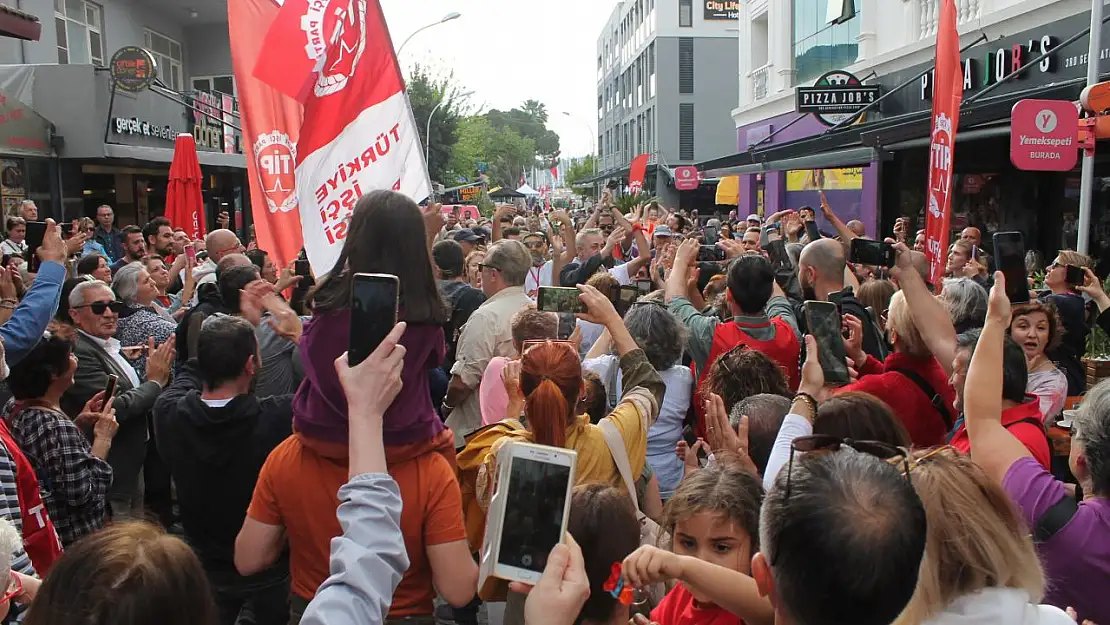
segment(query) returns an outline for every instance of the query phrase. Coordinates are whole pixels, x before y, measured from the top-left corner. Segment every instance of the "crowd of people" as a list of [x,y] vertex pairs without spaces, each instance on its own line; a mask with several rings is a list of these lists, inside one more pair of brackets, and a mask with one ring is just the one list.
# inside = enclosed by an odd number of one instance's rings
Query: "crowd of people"
[[[387,190],[359,199],[336,267],[313,281],[223,226],[195,242],[163,217],[117,229],[111,206],[64,229],[49,219],[37,250],[25,243],[27,222],[39,222],[33,202],[8,219],[0,281],[0,572],[8,581],[0,602],[1,622],[226,625],[343,624],[566,625],[637,622],[642,625],[917,625],[1110,623],[1110,420],[1110,381],[1089,387],[1080,359],[1091,327],[1110,327],[1110,298],[1084,255],[1062,249],[1027,301],[1011,303],[977,229],[967,228],[949,250],[945,280],[931,285],[921,237],[902,219],[888,238],[840,220],[827,205],[745,217],[672,211],[653,202],[622,214],[607,192],[593,207],[571,211],[499,206],[490,219],[471,222]],[[517,441],[575,450],[577,457],[566,540],[553,548],[538,584],[479,584],[478,561],[496,484],[498,451]],[[348,363],[354,275],[362,272],[397,276],[399,322],[363,363]],[[895,261],[888,268],[851,262],[851,241],[871,236],[892,243]],[[555,313],[536,307],[546,287],[573,287],[585,313]],[[831,333],[813,325],[813,302],[828,302],[842,321]],[[636,597],[630,606],[606,590],[615,566]],[[1083,284],[1068,283],[1067,268],[1083,268]]]

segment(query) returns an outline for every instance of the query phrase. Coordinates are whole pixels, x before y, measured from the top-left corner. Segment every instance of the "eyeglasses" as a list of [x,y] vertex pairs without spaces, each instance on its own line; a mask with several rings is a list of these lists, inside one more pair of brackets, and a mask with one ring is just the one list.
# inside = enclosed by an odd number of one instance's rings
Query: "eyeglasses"
[[485,263],[478,263],[477,266],[479,271],[483,271],[487,269],[494,271],[500,271],[500,269],[492,265]]
[[[792,442],[787,468],[787,474],[784,501],[788,501],[791,495],[792,464],[795,453],[800,452],[806,453],[817,452],[836,452],[845,446],[850,447],[859,452],[889,461],[901,456],[904,467],[904,474],[909,480],[910,466],[910,453],[908,449],[891,445],[880,441],[859,441],[827,435],[814,435],[795,438]],[[779,551],[777,548],[772,551],[771,566],[775,565]]]
[[103,315],[106,310],[111,310],[113,313],[118,314],[122,312],[125,306],[123,302],[113,300],[111,301],[101,301],[73,307],[75,309],[84,308],[88,308],[96,315]]
[[527,241],[524,243],[527,248],[532,249],[541,249],[545,246],[545,242],[541,241],[534,240],[532,241]]
[[0,599],[0,603],[8,602],[23,592],[23,585],[22,580],[14,571],[10,571],[10,576],[8,585],[5,594]]

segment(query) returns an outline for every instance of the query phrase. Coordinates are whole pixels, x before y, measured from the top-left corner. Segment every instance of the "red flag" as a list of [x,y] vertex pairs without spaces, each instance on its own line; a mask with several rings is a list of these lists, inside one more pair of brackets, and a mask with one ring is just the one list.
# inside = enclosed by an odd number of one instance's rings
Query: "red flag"
[[[276,14],[264,25],[252,24],[252,28],[263,31],[261,47],[249,63],[236,66],[236,75],[266,83],[272,99],[298,101],[304,108],[293,158],[295,165],[295,200],[299,205],[299,229],[309,258],[317,275],[331,271],[347,234],[347,222],[359,197],[375,189],[393,189],[420,201],[432,193],[423,155],[384,17],[377,0],[284,0]],[[277,0],[232,0],[231,4],[272,4]]]
[[930,265],[930,282],[938,284],[944,273],[950,230],[952,177],[954,169],[954,146],[963,91],[963,74],[961,67],[959,40],[956,24],[956,11],[955,0],[942,0],[937,37],[930,151],[930,161],[926,223],[926,252]]
[[646,168],[649,154],[640,154],[633,159],[630,166],[629,184],[630,192],[634,194],[640,193],[643,187],[643,183],[646,173]]
[[550,171],[555,180],[558,180],[558,167],[559,166],[555,165],[550,168]]

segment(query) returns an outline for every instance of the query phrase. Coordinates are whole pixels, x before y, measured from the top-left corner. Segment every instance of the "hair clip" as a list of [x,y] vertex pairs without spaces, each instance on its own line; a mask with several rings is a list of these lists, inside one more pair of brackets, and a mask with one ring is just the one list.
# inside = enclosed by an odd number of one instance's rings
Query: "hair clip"
[[619,562],[612,564],[610,576],[603,585],[603,590],[608,591],[611,596],[616,599],[623,605],[631,605],[634,601],[633,590],[630,586],[625,586],[622,574],[622,564]]

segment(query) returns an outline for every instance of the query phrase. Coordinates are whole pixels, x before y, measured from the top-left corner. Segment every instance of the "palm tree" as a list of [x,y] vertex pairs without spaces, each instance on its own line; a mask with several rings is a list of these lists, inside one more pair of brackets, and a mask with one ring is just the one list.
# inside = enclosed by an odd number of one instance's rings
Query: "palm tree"
[[529,99],[524,102],[522,106],[522,110],[529,115],[545,126],[548,120],[548,115],[546,105],[538,101]]

